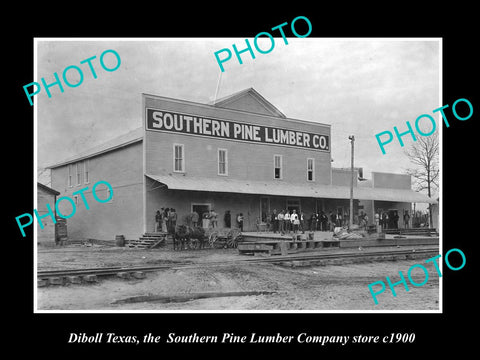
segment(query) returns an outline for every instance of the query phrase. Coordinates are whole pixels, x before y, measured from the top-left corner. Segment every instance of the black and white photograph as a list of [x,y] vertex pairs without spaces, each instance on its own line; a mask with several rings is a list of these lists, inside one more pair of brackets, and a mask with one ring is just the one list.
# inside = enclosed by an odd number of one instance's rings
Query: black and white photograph
[[[251,40],[239,38],[161,39],[36,39],[37,84],[31,84],[27,101],[36,101],[37,155],[36,253],[37,311],[249,311],[284,312],[307,311],[441,311],[439,260],[440,230],[440,143],[439,139],[441,96],[441,38],[308,38],[309,19],[301,16],[293,23],[306,25],[285,39],[265,33]],[[457,104],[464,117],[469,103]]]
[[281,355],[325,357],[442,355],[449,351],[465,354],[475,342],[475,332],[469,324],[476,308],[476,172],[478,100],[474,10],[465,4],[425,6],[407,4],[340,4],[329,8],[322,4],[277,4],[273,6],[238,4],[179,4],[181,8],[143,4],[100,4],[58,8],[52,4],[30,5],[11,13],[3,49],[7,83],[4,87],[4,187],[7,231],[3,244],[6,311],[7,347],[17,354],[63,358],[73,356],[136,358],[242,356],[266,359]]

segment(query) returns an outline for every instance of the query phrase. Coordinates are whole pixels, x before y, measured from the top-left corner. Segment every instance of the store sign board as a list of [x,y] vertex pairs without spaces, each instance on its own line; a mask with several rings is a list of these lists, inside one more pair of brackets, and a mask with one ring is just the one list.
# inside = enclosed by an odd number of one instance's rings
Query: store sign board
[[268,126],[243,123],[227,120],[223,120],[192,115],[175,112],[146,108],[146,131],[152,131],[169,132],[217,138],[228,139],[239,141],[268,144],[288,146],[311,149],[321,151],[330,151],[329,136],[327,135]]

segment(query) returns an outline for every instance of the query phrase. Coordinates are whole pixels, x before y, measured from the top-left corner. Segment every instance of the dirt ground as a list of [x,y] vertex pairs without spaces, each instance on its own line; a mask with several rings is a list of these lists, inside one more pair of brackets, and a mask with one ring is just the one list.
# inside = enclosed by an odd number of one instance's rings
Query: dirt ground
[[[230,311],[245,310],[249,311],[318,310],[439,310],[439,280],[432,263],[426,265],[423,259],[305,267],[286,267],[270,264],[260,264],[217,266],[198,268],[171,269],[147,273],[146,279],[101,278],[99,283],[42,287],[37,289],[37,310],[98,310],[121,311],[137,310],[160,311]],[[38,270],[103,266],[164,264],[189,261],[193,263],[238,260],[239,256],[236,250],[200,250],[177,252],[165,250],[133,250],[95,246],[90,248],[70,247],[45,251],[40,250],[38,254]],[[417,287],[410,285],[408,293],[401,284],[394,286],[398,296],[393,296],[387,284],[385,292],[377,296],[379,304],[375,305],[367,284],[381,280],[386,283],[385,276],[389,276],[394,283],[400,280],[399,271],[407,278],[407,270],[414,264],[422,264],[429,270],[429,279],[425,285]],[[114,303],[119,300],[142,295],[173,296],[202,293],[226,293],[241,291],[272,292],[266,295],[226,296],[178,302],[147,301],[132,303]],[[421,270],[412,271],[412,279],[420,284],[426,277]]]

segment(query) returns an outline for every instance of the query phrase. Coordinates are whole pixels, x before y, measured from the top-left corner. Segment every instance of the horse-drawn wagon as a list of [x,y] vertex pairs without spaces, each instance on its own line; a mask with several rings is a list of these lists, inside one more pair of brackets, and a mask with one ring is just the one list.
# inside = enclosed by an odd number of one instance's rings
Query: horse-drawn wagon
[[175,232],[173,239],[174,250],[210,248],[236,248],[239,241],[243,238],[239,229],[220,228],[213,228],[205,229],[201,227],[192,227],[185,225],[179,225],[175,227]]
[[239,229],[233,228],[232,229],[228,228],[224,228],[222,229],[209,229],[208,243],[211,248],[235,248],[238,246],[238,242],[242,240],[242,235]]

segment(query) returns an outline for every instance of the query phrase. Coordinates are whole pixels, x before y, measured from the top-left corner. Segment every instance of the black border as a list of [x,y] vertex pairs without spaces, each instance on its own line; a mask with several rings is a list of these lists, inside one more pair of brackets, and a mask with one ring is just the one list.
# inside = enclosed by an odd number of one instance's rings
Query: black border
[[[474,19],[475,8],[460,4],[439,5],[425,8],[400,1],[381,8],[361,3],[355,5],[343,4],[336,10],[316,2],[310,9],[287,4],[266,5],[264,10],[245,4],[182,4],[183,9],[170,9],[159,3],[155,5],[112,3],[104,11],[97,5],[91,7],[53,10],[49,7],[38,9],[33,5],[19,11],[5,32],[10,38],[5,42],[4,69],[8,75],[8,84],[3,93],[9,114],[4,118],[9,134],[3,142],[7,162],[3,190],[13,194],[8,202],[6,219],[9,236],[4,239],[3,255],[9,259],[6,288],[7,312],[15,316],[4,327],[9,331],[5,343],[16,352],[59,358],[73,354],[94,356],[100,351],[110,356],[123,355],[188,356],[209,355],[224,351],[228,354],[255,356],[293,350],[298,357],[311,351],[314,356],[346,353],[376,355],[382,353],[428,356],[454,349],[456,353],[466,353],[473,342],[476,323],[468,321],[475,312],[476,288],[473,274],[476,269],[476,248],[478,241],[475,231],[477,208],[468,206],[476,202],[476,133],[474,128],[480,109],[474,80],[478,79],[475,28],[479,21]],[[444,314],[136,314],[33,314],[33,285],[32,280],[33,248],[32,233],[20,239],[14,217],[33,209],[33,108],[29,106],[22,87],[33,80],[33,37],[231,37],[252,38],[257,34],[300,15],[308,17],[313,26],[311,37],[443,37],[443,104],[451,104],[459,98],[467,98],[474,106],[474,116],[466,122],[453,120],[443,133],[443,171],[444,253],[452,248],[459,248],[466,254],[467,264],[461,271],[453,272],[444,267]],[[390,346],[379,344],[353,346],[283,345],[168,345],[77,345],[67,344],[69,332],[114,332],[127,335],[141,335],[148,332],[164,336],[169,333],[213,335],[224,332],[295,335],[303,331],[318,335],[379,335],[402,332],[415,332],[417,340],[412,344]],[[452,119],[452,113],[447,108],[446,115]]]

